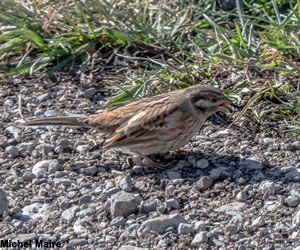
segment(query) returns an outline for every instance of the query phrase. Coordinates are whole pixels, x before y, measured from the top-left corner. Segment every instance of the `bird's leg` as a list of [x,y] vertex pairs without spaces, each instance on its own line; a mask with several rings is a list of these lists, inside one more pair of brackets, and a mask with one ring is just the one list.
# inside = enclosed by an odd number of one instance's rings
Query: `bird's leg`
[[136,151],[137,152],[134,152],[135,155],[140,158],[143,159],[148,162],[151,166],[161,169],[164,169],[169,166],[159,163],[158,163],[154,161],[148,157]]

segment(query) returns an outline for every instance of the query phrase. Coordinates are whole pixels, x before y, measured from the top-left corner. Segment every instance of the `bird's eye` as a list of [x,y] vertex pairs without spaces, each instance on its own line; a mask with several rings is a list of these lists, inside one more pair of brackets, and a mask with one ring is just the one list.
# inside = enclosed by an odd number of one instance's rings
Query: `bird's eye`
[[215,103],[219,100],[218,99],[213,97],[211,100],[211,102]]

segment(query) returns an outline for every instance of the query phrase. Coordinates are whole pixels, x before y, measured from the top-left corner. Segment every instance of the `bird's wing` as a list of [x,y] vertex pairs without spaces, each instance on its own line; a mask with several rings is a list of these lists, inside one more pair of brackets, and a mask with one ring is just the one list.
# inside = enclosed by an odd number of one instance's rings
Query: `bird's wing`
[[104,148],[114,147],[118,147],[131,145],[142,141],[152,137],[158,130],[167,130],[171,129],[174,125],[175,121],[181,117],[184,111],[180,108],[181,100],[177,99],[172,100],[168,100],[168,95],[158,100],[153,100],[145,105],[143,109],[139,111],[130,119],[124,123],[109,137],[108,137],[103,145]]

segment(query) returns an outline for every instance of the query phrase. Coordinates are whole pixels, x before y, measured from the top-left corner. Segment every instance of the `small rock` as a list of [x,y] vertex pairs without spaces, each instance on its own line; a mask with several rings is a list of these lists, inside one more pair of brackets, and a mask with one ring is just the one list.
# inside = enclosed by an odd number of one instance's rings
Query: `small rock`
[[90,147],[90,145],[86,144],[84,145],[79,145],[76,147],[76,151],[78,151],[80,155],[84,155],[85,154],[89,151]]
[[292,224],[294,228],[300,228],[300,210],[294,215],[293,219]]
[[257,217],[257,218],[253,220],[252,225],[254,227],[260,227],[264,225],[265,225],[265,221],[263,217],[261,216]]
[[60,209],[65,210],[71,205],[71,201],[67,198],[62,196],[63,197],[58,197],[57,199],[58,205]]
[[237,195],[236,197],[238,201],[246,201],[248,199],[248,195],[247,192],[243,191],[240,191]]
[[169,198],[166,202],[166,207],[170,209],[179,209],[180,206],[179,205],[178,201],[176,199],[172,198],[170,200]]
[[55,173],[60,167],[60,165],[57,160],[44,160],[35,164],[32,170],[33,174],[34,174],[38,177],[43,175],[44,174],[51,173]]
[[260,184],[259,188],[264,195],[267,191],[270,195],[273,195],[277,193],[279,191],[280,187],[281,186],[277,185],[273,182],[269,181],[265,181]]
[[83,174],[83,175],[88,176],[94,176],[97,172],[98,170],[96,166],[93,166],[89,167],[80,169],[80,172],[84,173]]
[[272,236],[273,240],[278,241],[284,240],[283,239],[283,238],[282,234],[278,233],[274,233],[270,236]]
[[117,250],[150,250],[148,248],[144,248],[128,245],[124,245],[122,246]]
[[129,215],[137,211],[139,203],[135,196],[130,193],[128,193],[124,191],[121,191],[117,193],[112,195],[111,198],[111,211],[112,217],[116,217],[120,216],[124,217]]
[[89,231],[84,227],[82,226],[82,222],[80,220],[76,220],[73,226],[73,228],[75,233],[80,235],[81,234],[87,233]]
[[195,235],[195,237],[194,237],[192,242],[191,245],[195,247],[200,247],[202,243],[206,243],[208,240],[207,232],[206,231],[202,231],[204,232],[201,232]]
[[85,204],[90,203],[92,199],[91,195],[86,195],[82,197],[81,197],[78,202],[78,204],[79,206]]
[[74,206],[68,209],[63,212],[62,211],[61,217],[66,220],[69,221],[73,220],[76,212],[78,211],[78,206]]
[[50,99],[50,95],[47,93],[45,94],[43,94],[37,97],[38,101],[41,102],[45,102],[49,100]]
[[6,136],[0,136],[0,147],[3,148],[7,148],[5,147],[9,146],[8,139]]
[[295,169],[291,171],[290,171],[285,174],[285,178],[288,180],[298,180],[300,177],[300,170],[296,169]]
[[202,160],[198,160],[196,164],[196,167],[202,169],[204,169],[208,167],[209,165],[209,164],[208,160],[204,159],[200,159]]
[[196,221],[194,224],[194,228],[197,234],[198,233],[202,231],[206,231],[206,222],[204,221]]
[[180,223],[178,227],[178,234],[180,235],[193,233],[194,232],[194,228],[192,224],[184,223]]
[[157,199],[155,200],[146,201],[146,202],[142,204],[141,211],[143,213],[147,214],[153,211],[155,211],[157,207],[159,202],[158,201]]
[[35,148],[35,149],[42,154],[47,155],[49,154],[47,153],[53,152],[54,148],[54,145],[46,143],[44,143],[39,145]]
[[233,224],[230,224],[226,226],[225,229],[225,233],[228,234],[233,235],[237,233],[238,231],[238,226]]
[[133,188],[132,178],[128,175],[124,177],[122,177],[117,179],[117,183],[119,187],[123,190],[127,192],[131,192]]
[[214,180],[215,180],[219,179],[221,175],[226,169],[225,167],[217,167],[219,168],[212,169],[212,171],[210,173],[210,178]]
[[71,247],[80,246],[84,246],[88,244],[88,241],[85,239],[71,239],[70,241],[69,239],[68,245]]
[[59,186],[61,185],[67,188],[71,186],[72,182],[70,179],[66,178],[55,178],[54,181],[55,186]]
[[32,241],[36,239],[37,239],[37,235],[34,233],[31,233],[27,234],[21,234],[17,235],[16,239],[14,240],[21,242],[27,242]]
[[84,168],[88,168],[89,166],[89,164],[85,162],[76,162],[72,164],[71,167],[74,171],[78,171],[79,172],[80,170]]
[[167,196],[171,196],[175,194],[176,190],[174,186],[172,185],[168,185],[165,189],[165,193]]
[[299,203],[299,201],[298,197],[295,196],[295,195],[291,195],[287,197],[285,201],[285,204],[286,202],[287,206],[292,207],[297,207]]
[[120,216],[119,217],[113,218],[111,221],[111,225],[113,226],[120,227],[118,226],[123,226],[125,223],[125,218]]
[[177,172],[173,171],[169,171],[168,170],[167,175],[170,180],[179,179],[181,178],[181,174]]
[[201,191],[204,191],[208,189],[213,185],[213,181],[212,178],[211,178],[207,176],[202,176],[196,183],[197,188]]
[[26,181],[30,182],[31,181],[35,178],[36,178],[36,176],[33,172],[27,171],[23,174],[22,178],[25,182]]
[[84,92],[84,96],[88,99],[92,99],[96,93],[98,91],[94,88],[90,88],[88,89]]
[[262,140],[263,144],[267,146],[273,144],[273,139],[271,138],[265,138],[263,139]]
[[57,111],[55,110],[48,110],[44,112],[44,116],[47,117],[56,116],[57,115]]
[[21,131],[20,129],[13,126],[10,126],[6,128],[5,129],[4,131],[8,134],[13,136],[16,140],[20,138]]
[[18,146],[19,150],[28,154],[31,154],[34,148],[34,144],[32,143],[20,143]]
[[15,146],[9,146],[5,148],[5,152],[10,155],[14,157],[15,157],[19,156],[19,152],[17,147]]
[[246,168],[250,170],[262,170],[263,168],[263,164],[260,162],[255,158],[247,158],[249,159],[241,160],[239,163],[240,166],[244,168]]
[[1,188],[0,189],[0,215],[2,215],[4,211],[8,211],[9,202],[7,196],[6,192]]
[[145,235],[153,232],[157,232],[158,234],[162,234],[164,233],[166,229],[171,227],[175,229],[179,226],[180,223],[187,223],[187,222],[181,215],[177,214],[173,214],[171,215],[167,215],[148,220],[142,223],[137,232],[138,236],[141,237],[145,236]]

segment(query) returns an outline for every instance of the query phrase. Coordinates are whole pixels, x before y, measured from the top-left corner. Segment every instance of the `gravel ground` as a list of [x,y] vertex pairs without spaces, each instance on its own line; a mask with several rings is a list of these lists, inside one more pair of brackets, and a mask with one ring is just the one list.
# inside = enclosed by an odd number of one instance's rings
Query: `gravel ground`
[[299,207],[300,153],[300,143],[297,138],[287,137],[280,133],[276,121],[270,122],[262,127],[242,128],[237,125],[227,126],[218,125],[218,117],[209,121],[194,139],[185,147],[187,152],[172,152],[156,160],[169,164],[167,169],[159,170],[141,165],[136,159],[130,159],[112,150],[90,150],[104,138],[92,130],[61,127],[27,128],[16,126],[21,121],[18,109],[18,93],[23,95],[23,113],[26,117],[93,113],[96,105],[103,105],[110,95],[108,90],[102,86],[89,86],[85,88],[70,77],[64,76],[60,83],[44,82],[26,76],[23,80],[10,79],[0,87],[0,164],[0,215],[0,239],[24,242],[37,239],[46,242],[61,242],[64,249],[229,249],[300,249],[300,211]]

